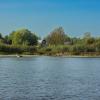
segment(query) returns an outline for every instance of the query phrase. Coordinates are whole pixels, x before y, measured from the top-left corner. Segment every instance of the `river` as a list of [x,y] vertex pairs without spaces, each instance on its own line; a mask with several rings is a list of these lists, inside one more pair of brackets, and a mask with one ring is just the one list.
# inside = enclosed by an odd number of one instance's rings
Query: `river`
[[0,100],[100,100],[100,58],[75,58],[57,57],[53,57],[39,56],[35,56],[37,57],[33,57],[13,58],[15,57],[7,58],[0,58]]

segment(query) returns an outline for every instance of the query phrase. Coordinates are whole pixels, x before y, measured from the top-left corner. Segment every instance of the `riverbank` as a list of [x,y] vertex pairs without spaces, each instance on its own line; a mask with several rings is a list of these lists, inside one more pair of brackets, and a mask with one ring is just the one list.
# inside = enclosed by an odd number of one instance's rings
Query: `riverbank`
[[98,55],[95,56],[91,55],[85,56],[87,55],[81,56],[83,55],[0,55],[0,58],[7,58],[12,57],[16,58],[14,57],[20,58],[20,56],[23,57],[30,57],[43,56],[48,56],[55,57],[59,57],[72,58],[100,58],[100,55],[96,56]]
[[22,57],[30,57],[39,56],[37,55],[0,55],[0,58],[5,57],[5,58],[8,57],[6,58],[11,57],[17,57],[17,58],[21,56]]

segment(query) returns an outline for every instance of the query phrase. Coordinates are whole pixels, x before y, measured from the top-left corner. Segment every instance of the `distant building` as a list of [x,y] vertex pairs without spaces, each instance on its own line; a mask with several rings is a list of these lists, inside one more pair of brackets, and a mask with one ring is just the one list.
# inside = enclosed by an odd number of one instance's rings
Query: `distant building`
[[46,39],[42,40],[41,46],[46,46],[47,44],[46,40],[44,40]]
[[38,43],[41,44],[42,42],[42,40],[38,40]]
[[47,43],[45,39],[41,40],[38,40],[38,42],[42,47],[43,45],[43,47],[47,45]]
[[64,41],[64,45],[71,45],[73,43],[70,41],[66,41],[65,43]]

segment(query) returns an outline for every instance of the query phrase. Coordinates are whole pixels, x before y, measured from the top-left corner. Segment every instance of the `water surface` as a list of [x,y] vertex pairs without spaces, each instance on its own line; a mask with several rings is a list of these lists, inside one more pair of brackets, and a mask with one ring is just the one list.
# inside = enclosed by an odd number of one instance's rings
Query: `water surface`
[[54,57],[36,56],[38,57],[22,58],[0,58],[0,100],[100,100],[100,58],[68,58],[58,57]]

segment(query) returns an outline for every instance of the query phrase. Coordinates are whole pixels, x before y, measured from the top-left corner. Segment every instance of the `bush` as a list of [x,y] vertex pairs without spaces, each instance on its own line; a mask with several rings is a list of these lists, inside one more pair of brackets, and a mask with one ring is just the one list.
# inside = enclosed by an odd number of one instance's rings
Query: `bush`
[[13,54],[26,52],[33,53],[37,52],[37,51],[36,47],[32,46],[31,47],[27,46],[18,46],[10,45],[0,44],[0,52],[3,52]]

